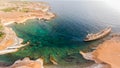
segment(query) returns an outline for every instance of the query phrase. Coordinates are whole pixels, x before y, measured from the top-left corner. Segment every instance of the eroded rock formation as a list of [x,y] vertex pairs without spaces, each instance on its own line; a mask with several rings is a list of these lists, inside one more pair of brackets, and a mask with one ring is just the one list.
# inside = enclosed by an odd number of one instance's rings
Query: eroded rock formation
[[99,45],[96,50],[95,50],[91,53],[87,53],[79,52],[82,54],[84,58],[88,60],[92,60],[96,62],[97,64],[98,65],[93,65],[92,68],[119,68],[120,66],[120,36],[116,35],[118,36],[111,36],[113,37],[109,40],[107,40],[100,44]]
[[28,59],[30,58],[25,58],[22,60],[17,60],[13,65],[6,67],[0,67],[1,68],[44,68],[43,65],[43,60],[42,59],[32,60]]

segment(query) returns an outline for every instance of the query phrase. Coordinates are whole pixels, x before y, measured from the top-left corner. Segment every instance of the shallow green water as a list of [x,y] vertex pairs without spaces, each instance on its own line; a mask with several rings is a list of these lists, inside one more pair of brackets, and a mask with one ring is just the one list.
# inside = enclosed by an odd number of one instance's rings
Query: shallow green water
[[[25,57],[30,57],[32,59],[43,58],[45,63],[47,63],[51,64],[50,59],[50,57],[54,58],[59,64],[73,64],[86,63],[87,61],[83,59],[81,55],[79,53],[80,50],[84,50],[87,46],[88,44],[81,41],[77,39],[75,39],[75,36],[71,35],[70,37],[70,34],[73,34],[68,32],[72,30],[68,30],[68,27],[66,28],[63,27],[66,25],[60,25],[60,23],[56,23],[55,21],[46,22],[37,20],[38,19],[33,20],[28,20],[25,25],[23,24],[16,24],[12,25],[13,30],[15,31],[18,36],[19,37],[23,39],[24,39],[24,41],[23,43],[29,42],[31,43],[27,46],[22,48],[17,52],[10,54],[8,54],[0,56],[0,59],[1,61],[10,62],[10,63],[15,61],[15,60],[24,58]],[[64,31],[59,30],[57,29],[62,29],[64,28]],[[72,32],[74,32],[73,30]]]

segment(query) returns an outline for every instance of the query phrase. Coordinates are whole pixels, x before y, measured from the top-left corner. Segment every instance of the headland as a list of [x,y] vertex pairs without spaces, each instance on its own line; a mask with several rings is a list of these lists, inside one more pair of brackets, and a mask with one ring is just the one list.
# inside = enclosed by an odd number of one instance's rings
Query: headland
[[24,23],[26,20],[31,19],[37,18],[40,19],[46,20],[50,20],[55,17],[55,14],[51,12],[49,12],[50,8],[49,5],[45,4],[47,3],[41,2],[25,2],[27,1],[23,2],[25,1],[17,2],[18,1],[14,2],[7,2],[0,4],[0,17],[1,23],[3,23],[5,25],[10,24],[15,22],[18,23]]
[[101,68],[119,68],[120,66],[120,58],[119,60],[120,56],[120,35],[114,35],[110,38],[112,39],[107,40],[97,46],[99,47],[95,48],[97,49],[92,52],[87,53],[81,52],[80,52],[83,56],[85,59],[95,61],[96,65],[95,63],[93,66],[87,68],[96,68],[94,67]]
[[36,19],[50,20],[55,17],[55,14],[49,11],[50,10],[50,6],[47,3],[43,2],[35,2],[19,1],[5,1],[4,3],[4,1],[0,3],[0,17],[1,25],[3,26],[3,30],[2,31],[4,34],[5,35],[3,39],[1,40],[0,45],[0,55],[4,54],[18,51],[18,49],[22,47],[27,45],[29,43],[25,44],[21,44],[23,40],[17,37],[16,33],[12,30],[13,29],[7,26],[13,23],[22,23],[26,24],[24,22],[29,19],[33,19],[38,18]]
[[[25,44],[20,44],[24,41],[22,39],[17,37],[16,33],[12,30],[12,28],[7,25],[9,25],[13,23],[22,23],[26,24],[24,22],[29,19],[34,19],[36,18],[42,20],[40,19],[46,20],[50,20],[54,18],[55,16],[55,14],[49,11],[50,9],[50,5],[49,7],[48,3],[42,2],[35,2],[19,1],[1,1],[0,4],[0,20],[1,26],[4,28],[1,30],[1,34],[3,31],[4,35],[0,41],[0,55],[1,55],[14,52],[18,51],[19,49],[20,48],[29,44],[29,42]],[[26,68],[43,68],[43,61],[39,60],[41,61],[35,60],[37,61],[33,61],[28,58],[24,58],[26,59],[16,61],[12,66],[6,67],[0,67],[3,68],[19,68],[17,67]]]

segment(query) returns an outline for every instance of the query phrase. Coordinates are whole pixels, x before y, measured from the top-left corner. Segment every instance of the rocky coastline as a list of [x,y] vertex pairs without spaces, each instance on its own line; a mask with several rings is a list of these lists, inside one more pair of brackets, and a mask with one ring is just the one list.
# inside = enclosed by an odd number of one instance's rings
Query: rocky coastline
[[14,64],[10,66],[6,66],[0,67],[1,68],[44,68],[43,65],[43,60],[42,59],[32,60],[31,60],[27,57],[25,58],[24,59],[15,61],[15,63]]
[[[19,48],[23,47],[29,44],[29,42],[25,44],[20,44],[24,41],[22,39],[17,37],[16,33],[13,31],[11,27],[7,27],[11,24],[16,23],[21,24],[19,23],[25,24],[24,22],[30,19],[34,19],[36,18],[40,20],[42,19],[45,20],[50,20],[54,18],[55,16],[56,15],[48,10],[50,10],[50,6],[47,3],[43,2],[30,2],[24,1],[26,2],[22,1],[24,2],[15,1],[11,2],[7,1],[3,2],[5,1],[1,2],[0,7],[0,20],[3,27],[4,28],[3,31],[5,33],[5,37],[1,40],[0,45],[1,45],[0,48],[0,55],[6,54],[9,53],[15,52],[19,50]],[[13,65],[5,67],[0,67],[1,68],[43,68],[43,61],[42,59],[32,60],[28,59],[30,58],[24,58],[26,59],[16,61]],[[9,8],[8,6],[9,4]]]
[[91,66],[87,67],[88,68],[119,68],[120,66],[120,58],[119,60],[120,56],[120,45],[119,47],[120,43],[120,35],[116,34],[114,35],[113,36],[112,34],[111,39],[107,40],[106,39],[103,43],[99,44],[97,48],[95,48],[97,49],[92,52],[86,53],[85,53],[81,51],[80,52],[80,53],[85,59],[90,60],[95,62],[96,63]]
[[[24,22],[30,19],[34,19],[36,18],[40,20],[50,20],[56,17],[57,16],[53,13],[48,10],[50,10],[50,6],[49,6],[45,3],[41,2],[37,3],[37,2],[6,2],[8,3],[4,2],[6,3],[1,4],[0,11],[0,16],[1,24],[2,24],[4,28],[3,32],[6,34],[2,41],[1,39],[0,46],[0,55],[1,55],[18,51],[19,49],[20,48],[25,46],[29,44],[29,42],[25,44],[20,44],[24,41],[22,39],[17,37],[16,33],[12,30],[13,29],[7,26],[14,23],[21,24],[25,24]],[[96,63],[91,66],[87,67],[88,68],[119,68],[120,66],[120,48],[120,35],[114,35],[110,38],[112,39],[107,40],[100,44],[98,46],[93,52],[85,53],[81,51],[80,52],[80,53],[84,58],[88,60],[93,61]],[[31,60],[28,58],[24,58],[26,59],[16,61],[13,65],[5,67],[0,67],[1,68],[43,68],[43,59]],[[50,57],[50,60],[53,64],[58,65],[58,64],[54,58],[52,57]],[[9,5],[10,6],[9,8],[5,5]]]
[[[14,2],[6,2],[1,4],[0,7],[0,16],[1,24],[2,24],[4,28],[3,32],[5,33],[5,38],[3,38],[3,39],[0,43],[1,47],[0,45],[0,55],[3,55],[4,54],[18,51],[18,49],[22,47],[27,45],[29,42],[26,44],[20,44],[24,41],[22,39],[17,37],[16,33],[12,30],[13,29],[7,26],[13,23],[22,23],[26,24],[24,22],[30,19],[34,19],[37,18],[41,20],[41,19],[50,20],[54,18],[55,16],[55,14],[51,12],[49,12],[50,7],[45,3],[43,2],[16,2],[12,1]],[[9,7],[7,6],[8,4],[9,6]]]

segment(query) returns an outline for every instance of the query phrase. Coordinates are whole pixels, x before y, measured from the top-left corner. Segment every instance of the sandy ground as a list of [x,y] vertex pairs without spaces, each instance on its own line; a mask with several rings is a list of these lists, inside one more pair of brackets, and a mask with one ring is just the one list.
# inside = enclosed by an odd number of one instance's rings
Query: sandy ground
[[[17,23],[24,23],[26,20],[31,19],[37,18],[40,19],[50,20],[55,17],[55,13],[54,15],[53,13],[48,11],[50,7],[44,3],[40,2],[41,3],[35,2],[8,2],[10,3],[4,2],[6,3],[0,3],[0,9],[5,8],[7,8],[9,4],[9,7],[17,7],[17,9],[13,11],[7,12],[3,12],[5,11],[0,10],[0,21],[4,27],[5,29],[3,30],[5,34],[5,38],[2,38],[4,39],[0,41],[0,55],[3,54],[9,53],[17,51],[17,49],[25,45],[21,45],[22,40],[16,36],[15,32],[10,28],[6,26],[8,25],[16,22]],[[29,8],[29,12],[24,12],[18,11],[23,8]]]
[[97,48],[95,48],[97,49],[92,52],[86,53],[85,53],[81,51],[80,50],[80,54],[82,54],[85,59],[94,61],[97,63],[93,65],[88,67],[89,68],[120,68],[120,35],[115,35],[113,36],[112,37],[112,38],[103,42],[104,43],[99,44]]
[[16,38],[16,36],[15,32],[13,32],[10,28],[6,28],[5,26],[4,31],[4,33],[6,33],[4,38],[3,39],[0,43],[0,50],[3,50],[7,47],[13,44],[14,44],[15,40],[14,38]]
[[[3,24],[12,22],[21,23],[22,23],[29,19],[33,19],[36,18],[41,19],[50,20],[55,17],[55,14],[51,12],[49,12],[50,8],[50,7],[47,3],[41,2],[21,2],[23,1],[16,2],[18,1],[14,2],[15,1],[11,2],[7,2],[1,3],[0,1],[0,19]],[[2,9],[6,9],[10,8],[8,9],[13,8],[16,10],[12,10],[7,12]],[[27,12],[23,11],[23,8],[25,11],[25,7],[27,11],[28,10]]]
[[23,23],[27,20],[30,19],[38,18],[39,19],[44,19],[49,20],[55,17],[56,16],[52,13],[48,12],[37,11],[33,11],[35,12],[22,13],[24,12],[6,12],[8,13],[4,12],[0,12],[0,18],[2,23],[4,24],[12,22]]
[[112,68],[120,68],[120,37],[116,36],[118,37],[114,37],[109,40],[106,41],[99,45],[99,46],[94,52],[93,50],[92,56],[93,54],[93,58],[96,62],[97,63],[106,63],[110,65],[111,67]]
[[[5,27],[4,30],[5,36],[1,42],[0,43],[0,55],[8,53],[17,51],[18,49],[19,48],[23,46],[22,44],[21,44],[23,40],[22,39],[17,37],[16,33],[10,28],[9,27]],[[24,46],[25,46],[25,45],[24,44]]]
[[1,45],[0,46],[0,50],[2,50],[11,45],[12,43],[13,45],[13,40],[11,39],[7,40],[6,42]]

